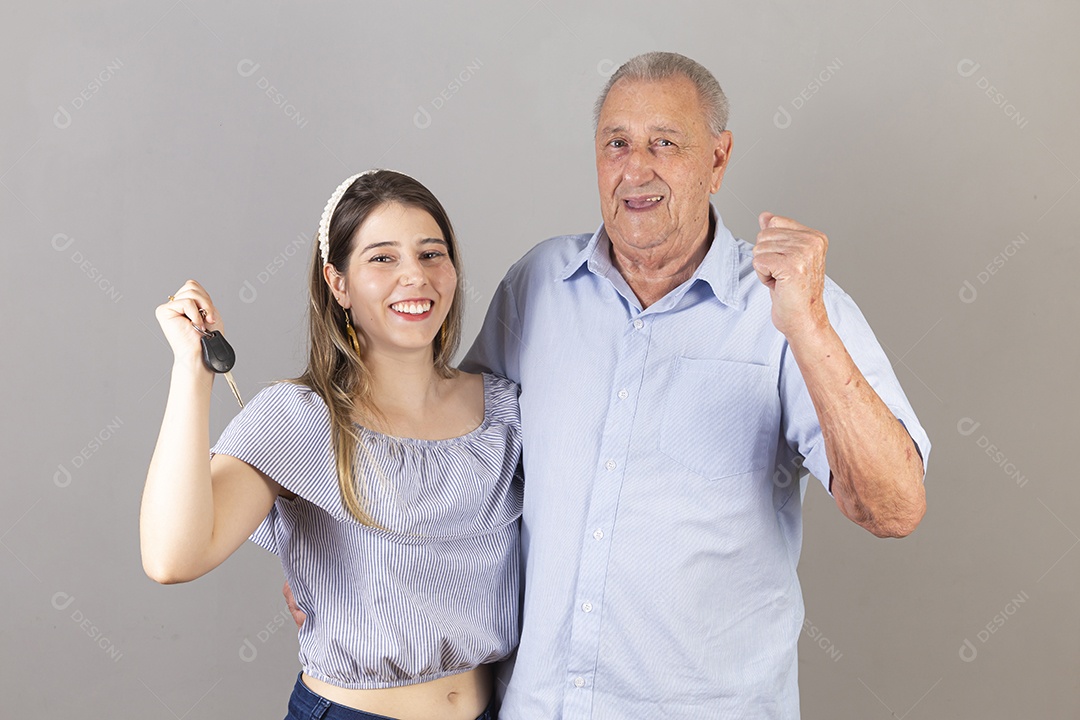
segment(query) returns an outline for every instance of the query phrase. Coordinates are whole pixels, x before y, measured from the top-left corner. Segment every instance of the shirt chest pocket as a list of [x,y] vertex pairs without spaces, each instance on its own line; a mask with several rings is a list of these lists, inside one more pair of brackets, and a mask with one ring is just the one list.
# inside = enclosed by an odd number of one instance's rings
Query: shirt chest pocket
[[724,360],[677,357],[674,361],[668,395],[665,402],[659,439],[659,450],[681,465],[708,479],[719,479],[763,469],[772,461],[779,430],[779,406],[776,371],[769,366]]

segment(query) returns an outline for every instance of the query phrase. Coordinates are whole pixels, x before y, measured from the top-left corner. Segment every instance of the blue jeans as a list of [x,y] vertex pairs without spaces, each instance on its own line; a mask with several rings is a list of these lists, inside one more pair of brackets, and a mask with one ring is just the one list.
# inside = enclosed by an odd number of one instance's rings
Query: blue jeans
[[[347,707],[333,702],[312,691],[303,682],[299,673],[288,706],[288,713],[285,720],[395,720],[382,715],[378,715]],[[475,720],[496,720],[491,703],[487,709]]]

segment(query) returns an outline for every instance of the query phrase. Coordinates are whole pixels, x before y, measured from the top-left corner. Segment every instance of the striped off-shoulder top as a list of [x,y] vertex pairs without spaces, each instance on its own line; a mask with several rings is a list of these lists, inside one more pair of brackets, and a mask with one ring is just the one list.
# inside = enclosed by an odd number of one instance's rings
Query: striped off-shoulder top
[[374,461],[380,470],[366,473],[365,507],[382,530],[360,524],[347,512],[341,499],[331,443],[328,409],[321,397],[307,386],[286,382],[266,387],[230,423],[211,452],[238,457],[298,496],[291,500],[280,497],[250,540],[279,555],[287,579],[307,620],[299,630],[300,662],[308,675],[343,688],[382,688],[433,680],[507,657],[518,640],[519,568],[518,522],[523,494],[519,466],[521,444],[517,386],[504,378],[484,374],[485,412],[480,425],[463,436],[442,440],[395,438],[359,428],[370,456],[359,450],[359,461]]

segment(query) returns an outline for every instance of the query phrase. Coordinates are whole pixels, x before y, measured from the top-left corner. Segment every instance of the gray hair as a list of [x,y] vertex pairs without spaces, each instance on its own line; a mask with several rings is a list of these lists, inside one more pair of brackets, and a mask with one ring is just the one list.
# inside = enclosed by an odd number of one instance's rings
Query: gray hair
[[718,135],[726,129],[729,107],[728,101],[718,82],[709,70],[695,61],[678,53],[664,52],[649,52],[634,57],[627,61],[612,74],[594,105],[594,131],[598,128],[599,118],[602,107],[612,87],[621,79],[632,81],[656,81],[681,76],[692,82],[705,109],[707,123],[714,135]]

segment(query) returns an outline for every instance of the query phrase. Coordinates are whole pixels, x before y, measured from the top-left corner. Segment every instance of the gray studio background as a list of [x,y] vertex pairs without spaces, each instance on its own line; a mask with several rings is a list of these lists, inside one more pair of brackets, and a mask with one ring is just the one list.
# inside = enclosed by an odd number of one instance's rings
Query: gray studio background
[[[376,165],[419,176],[444,201],[459,232],[468,269],[466,344],[474,336],[496,283],[510,264],[547,235],[593,231],[599,222],[591,132],[591,106],[607,75],[627,57],[651,49],[679,50],[712,68],[732,101],[733,160],[715,203],[735,234],[753,240],[762,209],[788,215],[829,234],[828,270],[867,315],[932,439],[927,516],[912,538],[880,541],[843,518],[817,483],[806,494],[802,577],[808,614],[799,653],[804,718],[1063,718],[1080,716],[1080,493],[1075,462],[1080,146],[1077,137],[1080,6],[1073,2],[702,2],[309,3],[157,1],[7,4],[0,25],[3,363],[3,499],[0,503],[0,558],[4,603],[0,648],[3,717],[178,718],[281,717],[297,670],[295,633],[281,598],[278,559],[248,543],[217,571],[189,585],[160,587],[142,575],[137,508],[166,396],[171,355],[154,319],[153,308],[191,276],[203,282],[217,302],[239,359],[234,374],[245,397],[302,369],[309,241],[329,193],[347,175]],[[212,424],[215,438],[237,410],[225,383],[216,384]]]

